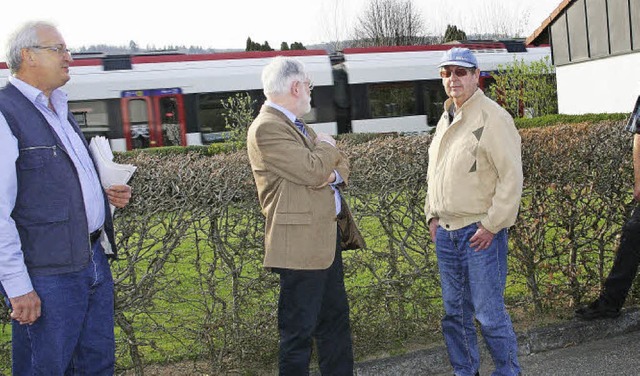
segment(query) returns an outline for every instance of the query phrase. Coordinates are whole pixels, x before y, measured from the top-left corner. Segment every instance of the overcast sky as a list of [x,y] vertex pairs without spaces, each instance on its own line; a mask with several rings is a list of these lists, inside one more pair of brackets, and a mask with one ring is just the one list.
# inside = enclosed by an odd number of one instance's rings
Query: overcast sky
[[[158,48],[170,45],[200,46],[221,49],[244,49],[247,37],[262,43],[267,40],[273,48],[279,48],[281,41],[291,42],[298,41],[306,45],[349,38],[358,15],[362,13],[370,0],[180,0],[113,0],[103,1],[81,0],[31,0],[23,4],[10,2],[4,6],[4,18],[0,23],[0,61],[4,61],[5,42],[9,33],[25,21],[39,19],[50,21],[58,26],[70,48],[99,44],[126,45],[133,39],[140,47],[154,46]],[[501,20],[512,27],[517,26],[523,30],[523,37],[528,37],[559,4],[562,0],[413,0],[427,27],[427,32],[432,35],[442,35],[447,24],[454,24],[468,33],[492,31]]]

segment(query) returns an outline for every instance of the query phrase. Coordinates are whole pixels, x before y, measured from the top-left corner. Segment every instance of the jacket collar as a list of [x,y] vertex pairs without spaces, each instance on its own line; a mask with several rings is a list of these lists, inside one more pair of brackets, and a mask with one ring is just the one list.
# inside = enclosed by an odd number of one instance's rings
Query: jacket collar
[[[297,127],[291,119],[285,114],[281,111],[277,109],[266,104],[264,104],[259,112],[266,113],[277,116],[285,122],[293,129],[300,135],[302,139],[305,144],[312,145],[313,143],[309,137],[307,137],[300,132]],[[307,127],[311,138],[315,137],[315,132],[314,134],[311,128]]]
[[[480,97],[484,96],[484,92],[479,88],[477,88],[475,92],[474,92],[470,98],[466,100],[461,107],[456,110],[456,113],[460,111],[469,106],[471,105],[469,104],[475,101]],[[445,101],[444,106],[444,110],[446,111],[453,105],[453,101],[450,97]]]

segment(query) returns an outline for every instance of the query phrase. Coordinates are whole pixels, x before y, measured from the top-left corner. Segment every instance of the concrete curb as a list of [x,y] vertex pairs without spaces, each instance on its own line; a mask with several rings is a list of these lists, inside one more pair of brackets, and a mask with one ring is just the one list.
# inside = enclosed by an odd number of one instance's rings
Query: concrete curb
[[[621,316],[615,319],[608,319],[589,321],[580,321],[575,319],[545,327],[532,329],[525,333],[518,333],[519,354],[520,357],[550,350],[572,346],[591,341],[615,336],[633,331],[640,330],[640,310],[636,307],[624,309]],[[361,362],[356,364],[356,375],[361,376],[387,376],[434,375],[446,373],[451,371],[445,346],[441,345],[432,349],[416,351],[398,356]],[[481,357],[485,359],[490,356],[484,346],[484,342],[479,339],[482,344]]]

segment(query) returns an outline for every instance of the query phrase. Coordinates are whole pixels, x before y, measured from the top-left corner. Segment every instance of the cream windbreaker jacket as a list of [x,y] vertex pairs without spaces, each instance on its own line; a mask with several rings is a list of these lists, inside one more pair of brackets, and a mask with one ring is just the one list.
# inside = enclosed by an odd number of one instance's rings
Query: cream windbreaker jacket
[[495,233],[514,224],[519,208],[522,193],[523,179],[521,156],[521,139],[511,116],[495,102],[485,96],[479,88],[457,111],[451,124],[446,109],[453,104],[449,98],[445,103],[445,111],[437,125],[436,131],[429,148],[429,157],[427,178],[428,190],[425,202],[425,211],[427,223],[433,218],[438,218],[440,226],[448,230],[455,230],[479,221],[488,231]]

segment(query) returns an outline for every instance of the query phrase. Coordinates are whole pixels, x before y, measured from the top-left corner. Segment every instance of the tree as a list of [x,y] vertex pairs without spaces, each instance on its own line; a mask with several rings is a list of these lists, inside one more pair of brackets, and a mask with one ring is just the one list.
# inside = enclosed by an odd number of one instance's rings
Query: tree
[[261,44],[257,42],[252,41],[250,37],[247,39],[245,51],[273,51],[273,50],[269,45],[269,44],[266,40],[264,44]]
[[236,150],[244,148],[246,145],[247,130],[254,118],[254,108],[256,103],[247,92],[239,93],[220,101],[224,109],[223,115],[225,122],[225,129],[230,132],[229,141],[232,142]]
[[550,61],[549,57],[526,64],[523,59],[519,60],[515,57],[513,63],[498,66],[498,71],[492,75],[496,83],[491,85],[489,95],[515,117],[548,115],[557,113],[557,92],[554,68]]
[[289,46],[288,46],[287,42],[284,42],[284,40],[281,44],[280,50],[283,51],[289,50]]
[[293,50],[306,50],[306,47],[300,42],[293,42],[291,45],[290,49]]
[[467,13],[471,18],[469,28],[475,29],[480,39],[487,39],[488,36],[494,39],[500,39],[519,38],[524,36],[525,28],[529,21],[530,11],[530,6],[535,6],[535,2],[531,2],[532,5],[528,5],[527,2],[511,2],[510,6],[506,6],[502,0],[488,0],[478,3],[478,7],[472,12]]
[[[468,39],[501,39],[522,38],[528,25],[532,7],[537,5],[535,1],[482,0],[473,2],[435,1],[429,9],[433,16],[429,23],[436,30],[443,30],[447,24],[456,25],[460,28],[465,30]],[[436,17],[441,14],[446,16],[446,24],[442,21],[445,17]]]
[[345,46],[344,40],[348,39],[346,35],[349,29],[350,21],[345,12],[345,1],[341,0],[326,0],[321,2],[321,8],[317,15],[323,34],[323,39],[328,40],[327,48],[329,52],[341,51]]
[[466,33],[461,29],[458,29],[457,26],[453,25],[447,25],[447,28],[444,35],[443,42],[445,43],[453,41],[463,41],[467,39]]
[[368,6],[363,15],[359,17],[354,30],[354,37],[360,46],[391,46],[412,45],[421,43],[423,39],[422,35],[425,28],[419,12],[413,5],[412,0],[370,0]]

